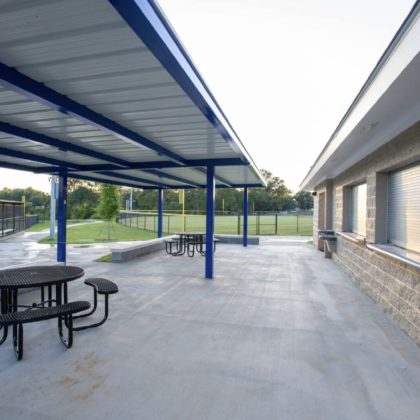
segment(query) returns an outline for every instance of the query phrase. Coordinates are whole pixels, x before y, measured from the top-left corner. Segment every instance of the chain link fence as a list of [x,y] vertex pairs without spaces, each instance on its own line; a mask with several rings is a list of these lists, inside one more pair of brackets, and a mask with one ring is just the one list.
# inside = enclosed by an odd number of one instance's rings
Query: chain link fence
[[[271,235],[290,236],[294,235],[311,236],[312,232],[313,215],[311,211],[303,212],[280,212],[276,213],[262,212],[256,212],[248,215],[248,235]],[[178,232],[199,231],[205,231],[206,223],[204,214],[189,214],[165,213],[163,217],[163,231],[167,234],[173,234]],[[150,231],[157,232],[157,226],[158,222],[156,212],[128,211],[120,211],[117,222],[128,227]],[[220,212],[215,215],[215,233],[222,234],[235,234],[239,235],[243,233],[243,215],[238,213],[234,214],[222,213]]]
[[0,237],[7,236],[25,229],[25,208],[23,202],[7,201],[0,200]]

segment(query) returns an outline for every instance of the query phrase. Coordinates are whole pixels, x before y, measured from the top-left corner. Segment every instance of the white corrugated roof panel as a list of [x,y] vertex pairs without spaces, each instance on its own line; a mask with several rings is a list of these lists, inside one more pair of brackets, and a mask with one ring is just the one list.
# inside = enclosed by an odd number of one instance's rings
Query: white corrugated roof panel
[[[157,182],[161,180],[174,187],[191,184],[205,185],[203,167],[213,159],[234,159],[247,165],[236,169],[218,168],[226,184],[263,184],[261,176],[202,81],[197,82],[197,74],[184,50],[178,58],[170,50],[170,44],[180,45],[157,11],[156,16],[166,28],[168,49],[163,58],[135,29],[111,3],[105,0],[62,0],[19,2],[0,0],[0,59],[3,64],[0,91],[0,118],[7,135],[0,137],[0,145],[4,156],[14,156],[12,161],[19,161],[14,152],[18,151],[33,155],[30,162],[36,162],[37,156],[62,161],[61,171],[69,164],[84,166],[76,174],[104,179],[104,175],[90,167],[94,165],[115,163],[115,171],[125,166],[124,170],[116,172]],[[166,60],[177,60],[201,91],[206,105],[205,110],[186,84],[180,81],[175,71],[168,67]],[[170,176],[164,178],[134,169],[129,171],[133,163],[157,162],[155,168]],[[42,135],[80,149],[64,151],[62,147],[47,146],[39,140]],[[181,167],[160,170],[160,163],[175,162]],[[191,160],[201,160],[201,167],[185,167]],[[157,27],[149,29],[151,34],[159,35]],[[135,5],[141,18],[143,6]],[[57,165],[51,164],[51,172],[57,171]],[[89,149],[87,155],[80,148]],[[146,7],[155,7],[152,2]]]

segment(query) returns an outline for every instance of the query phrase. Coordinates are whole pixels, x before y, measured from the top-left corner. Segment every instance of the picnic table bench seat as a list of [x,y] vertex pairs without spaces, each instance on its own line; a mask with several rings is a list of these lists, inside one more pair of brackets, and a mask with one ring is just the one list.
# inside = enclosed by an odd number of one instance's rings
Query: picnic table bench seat
[[[51,307],[37,308],[21,311],[10,312],[0,315],[0,325],[6,328],[11,324],[13,327],[13,344],[15,353],[17,360],[21,360],[23,353],[23,324],[52,319],[57,317],[59,320],[58,327],[60,339],[67,348],[71,348],[73,341],[73,314],[86,310],[90,308],[90,303],[86,301],[75,301],[64,304]],[[64,338],[62,330],[62,322],[61,317],[65,318],[65,324],[68,329],[68,334],[67,338]]]
[[88,278],[83,282],[87,285],[93,287],[94,297],[93,296],[94,301],[92,310],[88,312],[74,317],[74,319],[78,319],[92,315],[97,309],[97,295],[99,294],[104,295],[104,301],[105,305],[104,310],[104,316],[102,320],[96,323],[85,325],[73,327],[73,331],[80,331],[85,329],[92,328],[102,325],[107,320],[108,316],[108,298],[110,294],[118,293],[119,290],[117,284],[107,279],[103,278]]
[[[165,246],[165,250],[167,254],[174,255],[178,254],[180,252],[179,245],[180,245],[179,241],[179,237],[172,237],[174,238],[166,239],[164,240]],[[176,251],[173,251],[173,247],[175,247]]]
[[0,315],[0,325],[9,325],[23,323],[21,324],[46,320],[79,312],[90,308],[90,303],[86,301],[77,301],[73,302],[70,302],[66,304],[49,307],[20,311],[4,313]]
[[118,286],[113,282],[109,280],[102,278],[89,278],[84,281],[85,284],[90,286],[94,288],[98,294],[102,294],[106,295],[110,294],[114,294],[118,292]]
[[[189,241],[187,244],[187,252],[188,256],[193,257],[196,250],[198,252],[203,256],[205,256],[205,251],[202,247],[206,245],[206,241],[205,239],[202,241]],[[219,241],[219,239],[215,238],[213,240],[213,251],[217,250],[216,249],[216,245]]]

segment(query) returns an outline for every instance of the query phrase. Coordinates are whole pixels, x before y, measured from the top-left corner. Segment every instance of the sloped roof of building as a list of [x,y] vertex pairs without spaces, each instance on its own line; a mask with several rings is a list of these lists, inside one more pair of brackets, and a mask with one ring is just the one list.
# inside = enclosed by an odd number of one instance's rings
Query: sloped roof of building
[[300,188],[304,190],[311,190],[324,181],[335,177],[391,140],[396,136],[420,120],[420,1],[417,1],[377,64],[320,154],[301,183]]

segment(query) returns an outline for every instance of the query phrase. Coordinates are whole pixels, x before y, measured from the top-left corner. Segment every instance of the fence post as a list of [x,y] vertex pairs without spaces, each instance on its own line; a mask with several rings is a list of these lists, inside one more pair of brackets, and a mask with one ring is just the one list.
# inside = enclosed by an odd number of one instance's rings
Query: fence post
[[15,230],[15,216],[16,206],[14,203],[12,206],[12,231],[14,234]]
[[295,227],[297,227],[296,231],[298,234],[299,230],[299,215],[297,212],[296,218],[296,222],[297,226]]
[[4,235],[4,221],[5,223],[4,216],[5,216],[4,213],[4,203],[2,203],[2,238]]
[[170,233],[170,217],[168,214],[167,218],[168,216],[167,232],[169,235]]
[[275,217],[275,235],[279,234],[278,233],[278,215],[276,212]]
[[240,214],[238,209],[238,213],[237,228],[237,234],[240,235]]

